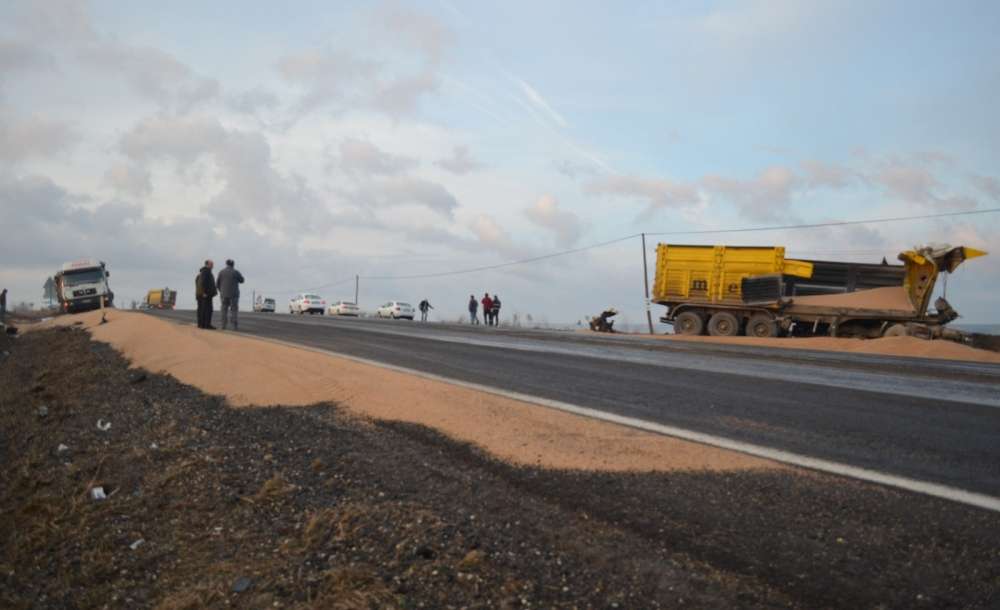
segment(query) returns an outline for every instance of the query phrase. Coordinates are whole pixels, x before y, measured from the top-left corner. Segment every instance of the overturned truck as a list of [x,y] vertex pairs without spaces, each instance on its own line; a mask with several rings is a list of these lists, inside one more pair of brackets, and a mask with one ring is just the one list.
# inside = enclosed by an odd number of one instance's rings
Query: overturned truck
[[953,272],[963,261],[987,254],[969,247],[936,246],[919,248],[899,253],[900,264],[867,264],[848,262],[785,259],[783,247],[696,246],[659,244],[652,301],[669,308],[660,321],[674,326],[675,333],[694,335],[776,337],[789,334],[798,336],[821,335],[870,338],[907,335],[963,340],[963,334],[945,327],[959,316],[943,297],[936,299],[933,310],[929,305],[940,274]]

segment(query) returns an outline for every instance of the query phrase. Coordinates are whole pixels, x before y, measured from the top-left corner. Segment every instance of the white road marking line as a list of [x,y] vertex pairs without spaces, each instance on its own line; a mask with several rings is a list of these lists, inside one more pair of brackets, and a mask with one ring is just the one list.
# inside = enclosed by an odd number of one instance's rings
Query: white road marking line
[[272,338],[244,335],[249,338],[345,359],[355,362],[495,395],[527,403],[571,413],[586,417],[733,451],[782,463],[869,482],[948,500],[993,511],[1000,512],[1000,498],[939,484],[904,477],[739,441],[686,429],[619,415],[577,405],[451,378],[364,358]]

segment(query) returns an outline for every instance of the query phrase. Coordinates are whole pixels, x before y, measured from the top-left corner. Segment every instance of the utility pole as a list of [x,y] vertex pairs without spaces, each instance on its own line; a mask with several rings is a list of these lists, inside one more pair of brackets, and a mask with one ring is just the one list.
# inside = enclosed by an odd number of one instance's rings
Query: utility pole
[[359,275],[356,275],[355,295],[354,304],[358,306],[359,290]]
[[647,321],[648,322],[649,334],[653,335],[654,333],[653,323],[651,314],[649,288],[648,281],[648,274],[647,257],[645,233],[641,233],[641,237],[643,261],[645,296],[645,305]]

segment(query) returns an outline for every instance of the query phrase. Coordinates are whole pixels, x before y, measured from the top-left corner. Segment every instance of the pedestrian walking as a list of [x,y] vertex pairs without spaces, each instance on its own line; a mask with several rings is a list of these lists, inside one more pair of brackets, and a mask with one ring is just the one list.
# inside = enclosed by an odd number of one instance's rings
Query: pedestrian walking
[[421,313],[421,321],[426,322],[428,317],[428,313],[430,309],[434,309],[427,299],[423,299],[419,304],[418,307]]
[[238,305],[240,293],[238,285],[244,282],[244,277],[235,267],[233,259],[227,259],[225,268],[219,272],[217,283],[221,303],[222,329],[226,330],[231,316],[233,330],[238,330]]
[[494,326],[499,326],[499,320],[501,304],[501,301],[498,295],[494,294],[492,298],[492,302],[491,313],[492,321]]
[[0,324],[6,324],[5,317],[6,319],[7,295],[7,290],[5,287],[0,293]]
[[212,302],[217,293],[216,283],[212,273],[214,262],[209,258],[200,270],[196,280],[197,317],[198,323],[198,327],[204,329],[216,329],[211,325],[212,320],[213,306]]
[[483,309],[483,313],[484,319],[486,325],[492,325],[492,299],[487,291],[481,301]]
[[470,295],[470,299],[468,304],[468,308],[470,316],[470,324],[476,325],[480,323],[479,319],[477,314],[479,305],[474,295]]

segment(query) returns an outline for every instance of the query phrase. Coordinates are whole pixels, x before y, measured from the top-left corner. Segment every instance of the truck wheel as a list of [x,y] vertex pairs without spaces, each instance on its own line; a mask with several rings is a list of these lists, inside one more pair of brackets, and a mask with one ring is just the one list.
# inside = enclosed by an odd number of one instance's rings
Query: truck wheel
[[704,330],[704,321],[702,317],[695,312],[685,311],[676,316],[674,323],[674,330],[676,334],[687,335],[701,335]]
[[746,329],[746,335],[754,337],[767,338],[778,336],[778,324],[771,316],[759,313],[753,315],[748,322]]
[[721,336],[726,337],[739,335],[740,325],[738,318],[733,314],[725,311],[721,311],[712,315],[708,324],[708,331],[711,336]]
[[903,324],[894,324],[887,328],[883,335],[885,337],[895,337],[908,336],[910,333],[908,328]]

